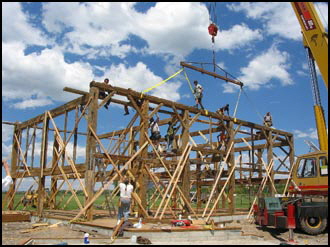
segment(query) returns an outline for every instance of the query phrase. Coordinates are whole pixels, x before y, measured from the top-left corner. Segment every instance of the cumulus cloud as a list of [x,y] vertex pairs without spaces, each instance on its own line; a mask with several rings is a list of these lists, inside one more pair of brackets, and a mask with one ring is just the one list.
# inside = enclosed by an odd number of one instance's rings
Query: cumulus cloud
[[[255,19],[259,19],[263,21],[264,25],[264,30],[270,35],[278,35],[285,38],[297,40],[302,40],[301,28],[293,9],[290,3],[286,2],[242,2],[243,3],[228,4],[227,7],[231,10],[236,12],[243,11],[248,18]],[[320,16],[324,16],[327,21],[328,17],[328,3],[315,3],[316,9],[319,15]],[[321,20],[327,29],[327,24],[322,18]]]
[[24,44],[46,45],[48,41],[45,37],[43,33],[37,28],[33,27],[29,22],[29,16],[23,13],[22,8],[20,3],[16,2],[2,2],[2,42],[13,42],[18,41],[26,43]]
[[318,139],[317,130],[313,128],[308,129],[306,132],[304,132],[300,130],[294,130],[293,132],[295,136],[295,138],[300,139],[298,138],[303,138]]
[[255,30],[251,30],[246,24],[242,23],[243,24],[237,24],[232,27],[228,30],[224,30],[220,31],[219,36],[220,37],[215,44],[217,49],[226,49],[230,50],[240,48],[247,45],[253,41],[260,40],[262,39],[261,30],[257,29]]
[[[43,4],[43,24],[48,31],[58,35],[63,34],[63,47],[68,51],[80,54],[85,54],[89,56],[124,56],[130,52],[139,52],[153,54],[171,54],[176,56],[183,57],[190,53],[195,49],[210,49],[210,38],[206,28],[209,23],[209,16],[206,6],[197,2],[158,2],[144,13],[138,12],[134,7],[136,3],[112,3],[47,3]],[[260,30],[250,30],[245,24],[238,24],[227,30],[220,30],[222,39],[217,42],[216,49],[231,49],[238,48],[260,38]],[[135,35],[148,43],[143,49],[137,50],[129,44],[122,44],[121,42],[129,39],[130,35]],[[61,13],[58,13],[58,8],[61,8]]]
[[[247,66],[240,69],[241,74],[238,78],[238,80],[243,82],[245,87],[247,87],[252,90],[257,90],[261,87],[268,87],[272,86],[270,83],[272,79],[276,79],[280,81],[281,85],[285,86],[293,84],[293,82],[288,71],[290,66],[289,61],[289,55],[287,52],[283,52],[277,49],[277,47],[273,45],[270,49],[255,57],[251,60]],[[235,87],[226,83],[224,86],[226,92],[230,93],[235,91]]]
[[25,100],[18,103],[13,104],[12,107],[19,109],[34,108],[49,105],[53,103],[51,100],[47,99],[27,99],[29,100]]
[[[55,100],[64,101],[76,97],[69,94],[63,93],[63,87],[67,86],[82,89],[88,90],[88,82],[92,80],[94,76],[92,71],[92,67],[87,63],[80,62],[66,63],[63,55],[60,51],[53,49],[45,49],[39,53],[32,53],[28,55],[23,54],[25,47],[23,43],[2,43],[3,50],[2,53],[3,62],[2,66],[3,86],[3,95],[5,100],[16,99],[22,99],[32,106],[38,101],[42,101],[43,104],[47,104],[52,103],[44,99],[48,96]],[[24,103],[20,102],[15,106],[22,109]]]

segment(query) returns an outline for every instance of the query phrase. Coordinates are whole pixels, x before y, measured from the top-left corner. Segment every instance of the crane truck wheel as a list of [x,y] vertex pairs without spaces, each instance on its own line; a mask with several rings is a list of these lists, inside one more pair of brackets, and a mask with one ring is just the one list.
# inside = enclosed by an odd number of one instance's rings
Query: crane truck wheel
[[302,217],[299,219],[300,223],[300,228],[305,232],[312,235],[316,235],[321,233],[326,229],[327,225],[327,220],[326,218],[316,217]]

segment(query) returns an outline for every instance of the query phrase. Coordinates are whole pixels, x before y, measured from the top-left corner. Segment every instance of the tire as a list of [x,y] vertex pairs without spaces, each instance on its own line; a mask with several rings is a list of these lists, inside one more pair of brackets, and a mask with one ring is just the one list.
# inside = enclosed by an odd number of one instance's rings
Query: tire
[[301,230],[311,235],[317,235],[321,233],[326,229],[327,225],[327,218],[315,217],[303,217],[305,218],[300,218],[299,221]]

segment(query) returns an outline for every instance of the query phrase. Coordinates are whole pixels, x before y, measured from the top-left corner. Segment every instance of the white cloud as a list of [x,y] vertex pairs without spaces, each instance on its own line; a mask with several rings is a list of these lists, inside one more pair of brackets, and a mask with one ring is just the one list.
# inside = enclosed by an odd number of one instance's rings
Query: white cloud
[[47,99],[30,99],[17,103],[13,104],[12,107],[19,109],[34,108],[42,106],[44,106],[54,103],[51,100]]
[[2,159],[4,159],[8,161],[10,159],[11,155],[12,148],[12,144],[7,145],[7,144],[2,141]]
[[224,30],[220,31],[218,35],[219,37],[215,43],[215,47],[218,49],[228,49],[230,50],[240,48],[244,46],[246,46],[253,41],[262,39],[261,30],[251,30],[246,24],[242,23],[243,24],[238,24],[233,26],[233,27],[228,30]]
[[[134,8],[135,3],[48,3],[43,5],[43,23],[47,30],[57,34],[64,33],[64,46],[66,50],[80,54],[87,54],[92,57],[96,55],[109,56],[118,56],[122,57],[129,52],[137,52],[139,51],[130,45],[118,44],[122,41],[127,40],[130,34],[135,35],[146,41],[147,46],[139,52],[146,52],[152,54],[171,54],[182,58],[195,49],[211,49],[210,38],[206,28],[209,23],[209,15],[205,5],[197,2],[158,2],[145,13],[137,12]],[[256,39],[261,39],[260,30],[251,30],[244,24],[234,26],[228,30],[220,30],[221,39],[216,42],[216,49],[232,49],[247,45]],[[88,49],[83,45],[89,45]],[[61,10],[60,14],[58,11],[59,7]]]
[[14,127],[13,125],[3,124],[2,125],[2,141],[5,142],[10,141],[12,137],[13,133]]
[[2,42],[13,42],[18,41],[26,43],[24,44],[46,45],[47,41],[44,36],[42,32],[38,29],[34,27],[29,24],[29,18],[23,12],[20,3],[14,2],[2,2]]
[[[292,7],[289,2],[282,2],[284,3],[276,2],[243,2],[238,4],[228,4],[227,6],[230,10],[238,12],[243,11],[247,16],[249,18],[262,20],[265,25],[263,29],[270,35],[278,35],[285,38],[297,40],[301,40],[302,38],[300,25]],[[320,8],[322,14],[319,13],[320,17],[321,15],[328,19],[328,4],[324,3],[315,3],[317,11],[318,13]],[[321,18],[321,21],[323,21],[323,25],[327,26]]]
[[322,23],[326,30],[327,32],[328,30],[328,3],[326,2],[316,2],[318,3],[314,3],[315,8]]
[[[271,48],[259,55],[255,57],[251,60],[247,66],[240,69],[242,75],[237,79],[243,82],[245,87],[247,87],[252,90],[257,90],[261,87],[267,87],[271,86],[270,81],[273,79],[278,79],[283,86],[291,85],[293,82],[287,70],[290,66],[288,63],[289,57],[289,53],[279,51],[276,46],[272,46]],[[228,84],[224,84],[225,92],[233,92],[238,88]]]
[[75,62],[70,64],[65,62],[63,54],[55,49],[45,49],[38,54],[32,53],[28,55],[24,55],[25,44],[17,43],[2,43],[2,56],[3,62],[2,67],[3,85],[2,87],[4,100],[19,99],[23,100],[15,105],[22,109],[24,103],[28,103],[23,107],[34,106],[38,101],[44,105],[52,103],[45,98],[50,96],[52,100],[57,100],[61,101],[73,99],[77,96],[63,92],[63,88],[66,86],[88,91],[89,83],[93,78],[92,67],[87,63]]
[[298,138],[303,138],[318,139],[317,130],[313,128],[309,128],[307,132],[304,132],[300,130],[293,130],[293,132],[295,136],[295,138],[300,139]]

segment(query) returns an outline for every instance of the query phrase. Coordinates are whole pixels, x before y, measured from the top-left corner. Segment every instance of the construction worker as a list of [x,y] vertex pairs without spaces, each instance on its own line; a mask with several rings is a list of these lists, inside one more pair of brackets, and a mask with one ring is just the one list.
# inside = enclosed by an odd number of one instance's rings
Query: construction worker
[[176,123],[177,122],[174,122],[171,121],[169,122],[168,123],[167,135],[166,133],[165,138],[167,142],[167,149],[172,148],[172,144],[174,139],[175,133],[175,131],[180,127],[175,127]]
[[156,120],[152,117],[149,122],[150,122],[150,126],[151,134],[150,138],[153,142],[153,143],[156,147],[157,149],[158,147],[160,137],[161,138],[159,126],[158,124],[159,120],[159,117],[158,114]]
[[10,175],[9,166],[6,160],[2,160],[2,166],[4,166],[6,172],[6,176],[3,180],[2,178],[2,186],[6,187],[10,184],[12,183],[12,179]]
[[272,115],[271,117],[270,112],[267,112],[265,116],[264,117],[264,124],[266,127],[270,127],[273,126],[272,119]]
[[216,112],[222,116],[224,115],[224,114],[226,110],[228,117],[229,115],[229,104],[227,104],[223,107],[218,109]]
[[127,177],[124,177],[120,183],[119,185],[120,191],[120,197],[118,213],[118,218],[117,225],[119,224],[121,219],[124,217],[125,222],[128,218],[130,211],[131,197],[131,193],[132,193],[134,188]]
[[[101,91],[100,89],[99,93],[99,97],[102,99],[106,98],[108,95],[105,91]],[[109,84],[109,79],[107,78],[104,79],[104,84],[112,86]],[[110,98],[104,106],[107,110],[110,103]]]
[[204,111],[204,108],[202,104],[203,91],[203,87],[200,84],[199,85],[197,80],[195,80],[194,83],[195,87],[194,90],[194,94],[196,102],[196,106],[194,106],[198,108],[198,104],[200,104],[201,107]]

